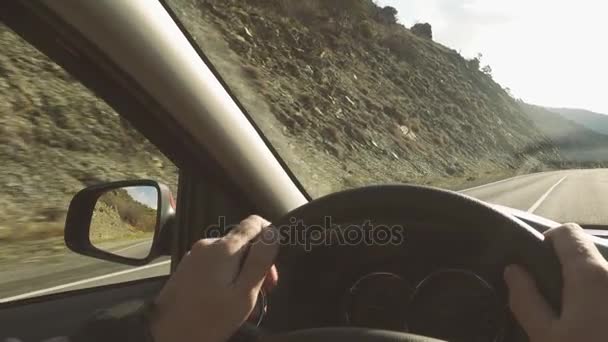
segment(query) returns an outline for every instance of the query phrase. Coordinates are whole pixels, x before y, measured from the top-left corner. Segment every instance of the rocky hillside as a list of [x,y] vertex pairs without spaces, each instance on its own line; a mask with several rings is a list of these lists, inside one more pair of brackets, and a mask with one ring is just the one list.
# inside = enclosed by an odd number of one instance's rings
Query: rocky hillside
[[177,169],[153,146],[110,108],[59,67],[4,26],[0,24],[0,165],[0,245],[17,241],[32,240],[62,235],[65,214],[72,196],[80,189],[99,182],[138,178],[151,178],[168,183],[175,188]]
[[152,237],[155,230],[157,219],[157,211],[139,202],[135,199],[124,189],[117,189],[103,194],[97,202],[93,214],[90,233],[91,242],[96,245],[101,242],[105,242],[111,240],[125,240],[137,238]]
[[[394,182],[410,182],[459,187],[503,176],[543,169],[548,163],[561,159],[559,152],[527,116],[516,102],[486,73],[480,71],[479,60],[467,60],[456,52],[432,41],[430,26],[422,25],[412,32],[395,22],[395,9],[380,8],[364,0],[319,1],[273,0],[168,0],[169,4],[248,111],[312,194],[318,195],[362,184]],[[341,4],[343,11],[335,11],[335,3]],[[523,151],[536,151],[531,155],[524,155]]]

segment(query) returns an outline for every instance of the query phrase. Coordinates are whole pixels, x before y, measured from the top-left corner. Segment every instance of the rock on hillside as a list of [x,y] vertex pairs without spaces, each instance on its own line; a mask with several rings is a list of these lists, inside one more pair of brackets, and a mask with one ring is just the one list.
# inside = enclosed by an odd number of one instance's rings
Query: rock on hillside
[[[260,0],[253,1],[169,0],[169,4],[234,92],[309,191],[315,196],[361,184],[396,182],[414,182],[456,187],[494,177],[545,168],[546,162],[560,160],[559,153],[529,119],[515,101],[487,75],[480,72],[478,62],[465,59],[455,51],[412,33],[400,25],[380,22],[371,16],[359,16],[354,20],[331,18],[323,6],[332,2]],[[298,15],[305,3],[307,16]],[[527,150],[536,150],[534,155],[522,155]]]

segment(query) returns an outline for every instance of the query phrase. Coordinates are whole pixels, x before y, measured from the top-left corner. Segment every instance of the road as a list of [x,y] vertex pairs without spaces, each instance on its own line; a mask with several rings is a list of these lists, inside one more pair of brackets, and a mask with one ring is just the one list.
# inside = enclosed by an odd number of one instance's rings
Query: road
[[608,224],[608,169],[591,169],[589,170],[569,170],[539,173],[517,177],[462,191],[462,193],[485,201],[526,211],[560,222],[576,222],[586,224]]
[[[144,267],[132,267],[95,259],[73,253],[69,253],[53,257],[45,262],[17,265],[7,270],[0,270],[0,303],[26,298],[84,288],[134,280],[149,277],[164,275],[169,273],[170,263],[167,257],[161,258]],[[140,257],[148,254],[152,240],[135,240],[127,243],[98,246],[123,256]]]
[[[571,221],[588,224],[608,224],[608,169],[594,169],[592,170],[569,170],[539,173],[515,177],[461,191],[465,194],[488,202],[527,211],[560,222]],[[169,259],[158,260],[149,265],[135,268],[97,260],[73,254],[68,254],[55,261],[51,267],[47,264],[22,265],[12,270],[0,270],[0,303],[24,298],[77,289],[114,283],[169,273]],[[137,241],[121,246],[108,247],[121,255],[133,256],[146,254],[150,242]]]

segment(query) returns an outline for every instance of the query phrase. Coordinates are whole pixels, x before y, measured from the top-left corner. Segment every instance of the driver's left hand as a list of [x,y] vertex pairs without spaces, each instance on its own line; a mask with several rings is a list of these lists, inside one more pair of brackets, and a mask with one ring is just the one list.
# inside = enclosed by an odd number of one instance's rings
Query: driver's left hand
[[156,312],[150,326],[155,342],[176,341],[188,342],[213,341],[225,341],[243,324],[254,308],[260,289],[264,286],[274,286],[278,280],[278,275],[273,263],[278,250],[278,238],[270,240],[266,237],[279,237],[275,232],[264,234],[263,242],[256,238],[269,229],[269,222],[258,216],[250,216],[221,239],[204,239],[195,243],[189,254],[184,257],[176,271],[167,282],[156,301]]

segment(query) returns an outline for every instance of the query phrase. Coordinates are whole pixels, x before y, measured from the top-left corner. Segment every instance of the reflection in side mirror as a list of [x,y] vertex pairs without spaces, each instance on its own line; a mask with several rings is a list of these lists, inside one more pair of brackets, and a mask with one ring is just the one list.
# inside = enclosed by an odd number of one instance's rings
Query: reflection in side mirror
[[92,245],[96,248],[119,256],[138,259],[144,259],[150,254],[153,238],[158,222],[158,207],[159,197],[158,188],[151,186],[129,186],[106,191],[99,196],[95,205],[92,216],[89,233],[89,239]]
[[171,191],[167,186],[152,180],[131,180],[99,184],[84,189],[78,192],[71,201],[66,220],[64,239],[67,246],[76,253],[100,259],[131,265],[144,265],[159,257],[170,255],[171,235],[175,214]]

